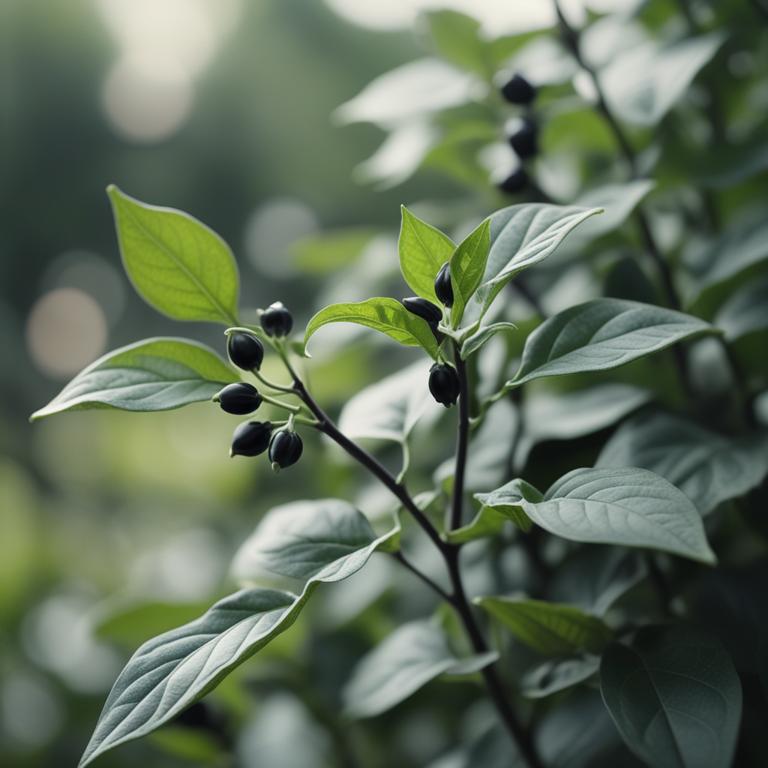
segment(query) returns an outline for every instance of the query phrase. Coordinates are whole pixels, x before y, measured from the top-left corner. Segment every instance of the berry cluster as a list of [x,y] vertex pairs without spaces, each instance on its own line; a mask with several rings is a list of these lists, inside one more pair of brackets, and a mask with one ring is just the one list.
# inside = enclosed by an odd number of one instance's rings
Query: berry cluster
[[[293,429],[293,420],[289,419],[285,427],[266,421],[249,421],[241,423],[234,431],[230,451],[231,456],[237,455],[251,457],[267,452],[272,468],[277,471],[295,464],[301,456],[303,449],[302,439]],[[285,407],[283,403],[259,392],[255,386],[246,382],[239,382],[226,385],[213,399],[225,412],[236,415],[246,415],[254,413],[264,401]],[[244,330],[230,332],[227,341],[227,352],[232,363],[244,371],[256,373],[260,370],[264,357],[264,346],[255,334]],[[275,302],[261,314],[261,327],[268,337],[279,340],[289,335],[293,326],[293,317],[281,302]]]
[[[448,408],[457,402],[460,392],[460,382],[455,368],[446,362],[437,362],[430,368],[429,383],[429,390],[436,401]],[[402,303],[408,311],[427,321],[438,342],[442,340],[443,336],[438,327],[443,317],[443,310],[439,307],[426,299],[419,297],[409,297],[402,299]],[[446,262],[437,273],[434,284],[435,295],[445,308],[450,308],[453,304],[454,298],[451,278],[450,263]]]
[[506,132],[507,140],[520,162],[518,167],[497,185],[501,191],[511,194],[521,193],[529,184],[530,180],[524,164],[538,153],[538,126],[533,116],[532,106],[536,96],[536,89],[522,74],[516,73],[500,87],[501,95],[507,102],[523,108],[525,112],[522,116],[515,117],[507,123]]

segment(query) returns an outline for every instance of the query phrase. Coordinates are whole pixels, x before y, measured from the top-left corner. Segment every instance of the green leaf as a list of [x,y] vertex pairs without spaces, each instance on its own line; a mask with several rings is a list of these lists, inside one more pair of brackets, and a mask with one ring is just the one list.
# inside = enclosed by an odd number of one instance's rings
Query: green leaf
[[[716,559],[707,542],[699,513],[685,494],[661,477],[645,469],[626,468],[622,469],[575,469],[554,483],[542,498],[529,484],[521,482],[518,505],[535,523],[556,535],[573,541],[601,543],[651,548],[676,554],[706,563],[714,563]],[[508,504],[514,504],[513,482],[491,493],[488,501],[493,502],[496,493]]]
[[405,346],[420,346],[436,359],[438,346],[434,336],[427,322],[410,312],[398,301],[384,296],[384,298],[372,298],[362,302],[333,304],[317,312],[308,323],[304,340],[305,346],[316,331],[325,325],[338,322],[349,322],[365,326],[386,334]]
[[732,342],[750,334],[768,329],[768,275],[764,275],[747,283],[732,294],[719,310],[714,321],[715,325],[724,331],[726,340]]
[[647,764],[675,768],[727,768],[731,766],[741,718],[742,696],[740,681],[730,657],[717,639],[700,630],[685,626],[645,627],[639,631],[631,647],[617,643],[609,647],[603,656],[600,673],[603,700],[627,746]]
[[492,337],[501,332],[518,330],[517,326],[510,322],[500,321],[482,327],[463,341],[460,353],[463,360],[466,359],[483,347]]
[[[484,506],[478,512],[471,522],[459,528],[449,531],[444,534],[446,541],[453,544],[465,543],[481,538],[487,538],[495,536],[502,531],[506,523],[510,521],[510,516],[502,513],[491,507]],[[531,529],[531,521],[523,514],[519,514],[520,527],[524,530]],[[519,518],[511,518],[517,523]]]
[[326,231],[304,237],[291,245],[290,249],[298,267],[313,274],[323,274],[344,268],[357,261],[368,245],[381,233],[376,229],[358,227]]
[[172,338],[155,338],[132,344],[109,353],[93,363],[76,376],[49,404],[32,414],[32,420],[69,410],[105,408],[133,411],[157,411],[177,408],[194,402],[207,401],[225,385],[239,380],[239,375],[206,346],[188,340]]
[[138,293],[154,308],[173,319],[221,322],[230,326],[237,325],[239,282],[237,266],[229,247],[214,231],[184,212],[146,204],[124,194],[112,184],[107,191],[111,200],[122,260],[127,273]]
[[712,59],[726,37],[719,32],[707,35],[685,39],[669,44],[650,40],[627,50],[614,58],[599,76],[609,107],[619,119],[640,126],[655,126],[684,94],[701,68]]
[[543,656],[561,656],[587,651],[599,654],[612,637],[610,629],[599,619],[587,614],[572,606],[531,599],[511,597],[480,597],[474,601],[503,624],[519,640]]
[[406,282],[415,294],[439,304],[434,291],[434,282],[438,272],[444,263],[450,260],[456,247],[452,240],[439,230],[421,220],[409,211],[405,206],[401,206],[402,218],[398,246],[401,271]]
[[604,370],[616,367],[666,348],[684,339],[717,330],[705,322],[686,314],[655,306],[624,300],[603,298],[592,300],[568,309],[548,319],[527,338],[521,364],[514,378],[507,383],[507,388],[513,388],[531,380],[551,376]]
[[402,625],[359,662],[343,692],[346,715],[357,718],[375,716],[390,709],[406,699],[426,684],[441,675],[465,675],[475,673],[497,660],[498,654],[494,651],[461,659],[456,657],[450,649],[443,631],[433,623],[421,620]]
[[639,416],[625,423],[605,445],[596,463],[597,467],[642,467],[662,476],[685,493],[703,515],[709,514],[722,502],[739,497],[760,484],[768,472],[768,433],[729,438],[710,431],[676,415],[661,413]]
[[454,297],[454,301],[451,311],[451,322],[454,327],[458,327],[463,315],[465,306],[472,296],[483,278],[490,249],[490,220],[486,219],[461,242],[450,258],[451,280]]
[[534,699],[544,698],[577,685],[589,679],[598,671],[600,664],[600,656],[587,654],[571,658],[550,660],[539,665],[525,674],[521,682],[521,694],[527,698]]
[[475,73],[484,78],[488,78],[493,75],[493,62],[490,55],[489,44],[481,37],[481,27],[478,21],[462,13],[450,10],[424,12],[423,17],[426,22],[429,33],[437,53],[444,59],[461,68]]
[[399,525],[385,537],[377,538],[367,518],[348,502],[333,498],[291,502],[271,509],[262,519],[254,533],[248,538],[237,552],[232,567],[233,575],[238,581],[263,583],[277,576],[300,580],[338,581],[359,570],[371,555],[369,548],[375,542],[375,549],[389,551],[397,548],[399,541]]
[[[359,570],[376,550],[391,547],[399,536],[399,527],[377,539],[360,513],[345,502],[333,501],[324,502],[320,511],[313,501],[303,510],[278,509],[266,517],[259,529],[262,542],[258,547],[257,563],[278,573],[289,573],[308,580],[300,594],[265,588],[245,589],[218,602],[199,619],[147,642],[130,659],[114,684],[80,764],[84,766],[111,748],[154,731],[210,691],[234,669],[291,626],[318,584],[335,582],[348,577]],[[278,527],[290,525],[294,513],[301,519],[295,538]]]
[[515,479],[490,493],[478,493],[473,496],[483,505],[477,519],[471,525],[479,526],[484,510],[491,509],[511,520],[522,530],[526,533],[532,526],[531,521],[521,508],[519,503],[521,498],[525,497],[534,502],[541,500],[541,495],[535,487],[520,479]]
[[535,203],[510,206],[495,213],[490,217],[491,246],[482,281],[472,300],[471,318],[475,319],[486,311],[499,291],[519,272],[541,261],[552,253],[573,229],[590,217],[601,212],[600,208],[586,209],[577,207]]
[[430,365],[420,360],[390,376],[384,378],[360,391],[346,402],[339,417],[339,427],[348,437],[391,441],[399,443],[404,442],[423,414],[427,411],[439,416],[441,406],[437,405],[431,396],[427,384]]

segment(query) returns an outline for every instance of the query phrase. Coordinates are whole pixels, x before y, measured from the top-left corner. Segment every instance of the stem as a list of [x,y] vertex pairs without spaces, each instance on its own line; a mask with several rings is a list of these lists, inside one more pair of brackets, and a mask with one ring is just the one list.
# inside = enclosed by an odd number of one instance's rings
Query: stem
[[[283,353],[282,358],[293,379],[293,390],[318,420],[318,429],[332,439],[352,457],[379,479],[412,515],[442,555],[448,571],[454,594],[449,595],[423,573],[406,561],[402,554],[396,558],[450,603],[459,616],[476,653],[487,653],[489,648],[475,619],[463,585],[459,565],[459,548],[444,542],[430,521],[415,503],[405,487],[374,457],[343,434],[310,394],[290,363],[287,355]],[[529,764],[529,768],[544,768],[536,752],[532,738],[516,715],[505,695],[501,680],[493,664],[481,670],[486,687],[501,720],[516,747]],[[464,461],[460,466],[461,483],[463,487]]]
[[454,604],[454,598],[426,574],[409,561],[401,551],[393,553],[393,557],[436,593],[444,600],[453,606]]
[[294,406],[279,400],[271,397],[268,395],[262,394],[261,397],[263,401],[269,403],[278,407],[286,410],[295,415],[301,412],[300,406]]
[[461,357],[458,344],[453,342],[454,362],[459,380],[460,392],[458,400],[459,411],[456,456],[453,489],[449,523],[446,527],[449,531],[461,527],[462,519],[464,488],[464,480],[466,465],[469,431],[469,391],[465,361]]
[[267,387],[278,392],[282,392],[288,394],[294,394],[292,387],[274,383],[267,379],[257,370],[253,369],[251,372],[257,379],[259,381]]

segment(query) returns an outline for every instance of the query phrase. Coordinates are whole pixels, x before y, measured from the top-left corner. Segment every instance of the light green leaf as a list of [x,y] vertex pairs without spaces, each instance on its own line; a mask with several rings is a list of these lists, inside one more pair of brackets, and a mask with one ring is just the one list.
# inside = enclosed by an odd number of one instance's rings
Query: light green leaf
[[535,203],[511,206],[496,212],[490,217],[491,235],[491,247],[482,281],[471,302],[470,318],[474,320],[485,312],[504,285],[519,272],[541,261],[552,253],[573,229],[590,217],[601,212],[600,208],[586,209],[577,207]]
[[710,431],[688,420],[672,414],[656,413],[639,416],[625,423],[605,445],[596,463],[596,467],[642,467],[662,476],[686,494],[703,515],[709,514],[722,502],[739,497],[760,484],[768,472],[768,433],[729,438]]
[[450,649],[443,631],[430,621],[414,621],[400,627],[359,662],[343,692],[346,715],[358,718],[375,716],[390,709],[406,699],[430,681],[441,675],[465,675],[474,673],[496,661],[499,654],[490,652],[461,659],[456,657]]
[[410,312],[398,301],[387,297],[382,298],[372,298],[362,302],[333,304],[317,312],[308,323],[304,340],[305,346],[316,331],[325,325],[338,322],[349,322],[365,326],[384,333],[405,346],[420,346],[436,359],[438,346],[432,331],[426,321]]
[[112,688],[93,735],[80,763],[81,767],[115,746],[150,733],[171,719],[211,690],[234,669],[291,626],[318,584],[335,582],[348,577],[360,569],[377,549],[390,547],[399,535],[399,527],[377,539],[358,511],[343,502],[328,502],[325,514],[320,514],[317,523],[310,525],[310,513],[303,511],[301,537],[295,540],[276,529],[276,518],[288,524],[288,514],[278,511],[271,521],[265,520],[264,543],[260,550],[260,564],[283,573],[287,572],[308,580],[300,594],[264,588],[242,590],[218,602],[199,619],[146,642],[130,659]]
[[461,355],[462,359],[466,359],[480,349],[488,341],[498,333],[517,330],[517,326],[512,323],[504,321],[498,322],[483,326],[464,341],[461,348]]
[[768,327],[768,275],[764,275],[736,290],[719,310],[714,321],[715,325],[724,331],[726,339],[730,342],[735,341],[754,332],[765,331]]
[[[520,499],[524,497],[533,502],[540,501],[542,497],[539,491],[528,483],[520,479],[515,479],[490,493],[478,493],[473,496],[483,505],[477,518],[469,525],[478,528],[483,528],[482,522],[484,510],[490,509],[512,521],[524,532],[530,530],[532,523],[520,506]],[[492,522],[494,517],[486,513],[486,520]]]
[[438,272],[444,263],[450,260],[456,246],[445,234],[415,216],[405,206],[401,206],[402,219],[398,247],[401,271],[406,282],[415,294],[439,304],[434,291],[434,282]]
[[[495,536],[502,531],[506,523],[510,521],[510,516],[502,513],[491,507],[484,507],[480,509],[471,522],[464,526],[444,533],[445,540],[453,544],[461,544],[481,538],[487,538]],[[522,512],[519,516],[523,523],[520,527],[526,530],[523,525],[530,529],[532,523]]]
[[521,694],[527,698],[534,699],[544,698],[577,685],[589,679],[598,671],[600,664],[600,656],[586,654],[572,658],[548,660],[526,673],[521,682]]
[[357,261],[366,248],[381,232],[371,228],[351,227],[342,229],[326,231],[307,236],[292,244],[290,250],[298,267],[308,272],[322,274],[342,269]]
[[609,106],[619,119],[640,126],[655,126],[684,94],[701,68],[712,59],[725,38],[720,32],[707,35],[685,39],[669,44],[651,40],[628,49],[620,55],[613,57],[609,65],[601,71],[599,78]]
[[173,319],[221,322],[230,326],[237,325],[237,312],[239,285],[237,265],[227,244],[212,230],[186,213],[177,210],[149,205],[127,196],[112,184],[107,191],[112,204],[121,255],[125,269],[138,293],[154,308]]
[[454,302],[451,311],[451,322],[454,327],[458,327],[463,315],[465,306],[472,296],[483,278],[490,249],[490,220],[486,219],[460,243],[450,258],[451,280],[454,298]]
[[399,543],[399,526],[395,527],[387,536],[378,539],[366,517],[348,502],[336,498],[290,502],[271,509],[262,519],[257,528],[236,553],[232,568],[233,575],[238,581],[263,583],[276,577],[286,577],[302,581],[309,579],[324,581],[343,579],[360,568],[370,556],[368,549],[374,541],[377,550],[395,550]]
[[741,718],[742,702],[741,684],[731,658],[716,638],[692,627],[679,626],[647,627],[639,631],[631,647],[617,643],[610,646],[603,656],[600,672],[603,700],[627,746],[647,764],[672,768],[729,768],[732,763]]
[[599,619],[583,612],[573,606],[523,598],[509,597],[480,597],[474,602],[499,620],[516,638],[540,654],[547,656],[561,656],[587,651],[599,654],[612,637],[610,629]]
[[[624,468],[620,469],[578,469],[571,471],[554,483],[543,497],[538,498],[527,482],[522,485],[518,505],[536,524],[556,535],[573,541],[601,543],[650,548],[673,553],[706,563],[715,563],[716,559],[707,542],[700,515],[687,496],[663,478],[645,469]],[[506,503],[514,503],[511,492]]]
[[484,78],[489,78],[493,73],[494,63],[490,54],[489,44],[481,35],[481,26],[479,22],[467,15],[451,10],[440,10],[423,13],[423,17],[425,21],[436,52],[444,59],[461,68],[475,73]]
[[550,318],[535,330],[527,339],[521,364],[514,378],[507,383],[507,388],[513,388],[531,380],[551,376],[611,369],[666,348],[684,339],[717,330],[708,324],[694,317],[668,309],[625,300],[604,298],[592,300],[568,309]]
[[239,380],[238,374],[218,357],[214,351],[197,342],[173,338],[155,338],[132,344],[109,353],[93,363],[76,376],[49,404],[32,414],[32,420],[69,410],[105,408],[133,411],[156,411],[174,409],[194,402],[207,401],[225,385]]

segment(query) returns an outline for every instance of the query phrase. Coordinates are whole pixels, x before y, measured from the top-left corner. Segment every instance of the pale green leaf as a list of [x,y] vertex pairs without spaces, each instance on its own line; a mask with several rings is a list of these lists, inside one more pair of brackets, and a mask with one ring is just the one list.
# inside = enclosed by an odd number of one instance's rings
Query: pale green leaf
[[612,637],[610,629],[598,618],[582,612],[573,606],[517,597],[481,597],[474,601],[497,619],[519,640],[543,656],[561,656],[587,651],[599,654]]
[[714,321],[715,325],[724,331],[726,339],[731,342],[753,333],[768,330],[768,274],[747,283],[732,294],[719,310]]
[[521,682],[521,694],[527,698],[534,699],[544,698],[589,680],[598,671],[600,664],[600,656],[585,654],[571,658],[550,660],[543,663],[526,673]]
[[[340,581],[358,571],[377,549],[391,547],[399,535],[399,527],[377,539],[358,511],[343,502],[328,502],[327,510],[312,527],[305,512],[303,537],[294,540],[266,520],[264,533],[265,544],[261,548],[262,563],[281,573],[289,572],[307,580],[300,594],[264,588],[242,590],[218,602],[199,619],[146,642],[128,662],[110,692],[91,740],[80,763],[81,767],[115,746],[150,733],[171,719],[211,690],[234,669],[291,626],[318,584]],[[282,511],[274,515],[287,525],[288,519]]]
[[467,675],[478,671],[497,660],[499,654],[490,652],[465,658],[457,658],[450,649],[443,630],[431,622],[422,620],[408,623],[398,628],[379,645],[359,662],[344,690],[343,695],[346,713],[350,716],[360,718],[375,716],[390,709],[406,699],[429,682],[441,675]]
[[434,291],[434,282],[438,272],[444,263],[450,260],[456,246],[451,239],[439,230],[423,221],[410,212],[405,206],[401,206],[402,219],[398,245],[401,272],[406,282],[415,294],[439,304]]
[[610,646],[603,655],[600,671],[603,700],[627,746],[648,765],[676,768],[729,768],[732,763],[741,720],[742,694],[740,681],[731,659],[717,638],[688,625],[641,628],[631,646],[617,643]]
[[[533,522],[560,537],[574,541],[599,543],[651,548],[676,554],[706,563],[714,563],[716,559],[708,544],[699,513],[687,496],[663,478],[645,469],[623,468],[619,469],[575,469],[556,481],[542,498],[528,483],[521,484],[518,505]],[[508,484],[489,495],[487,503],[492,503],[497,492],[509,506],[514,504],[514,489]]]
[[500,321],[480,327],[477,331],[465,339],[462,344],[460,352],[462,359],[466,359],[483,347],[486,343],[498,333],[519,330],[515,324],[504,321]]
[[31,415],[33,420],[64,411],[100,408],[109,408],[132,411],[157,411],[177,408],[195,402],[210,400],[224,385],[240,380],[238,374],[209,348],[196,342],[173,338],[155,338],[132,344],[109,353],[93,363],[76,376],[50,403]]
[[592,300],[568,309],[548,319],[529,336],[526,342],[520,367],[515,376],[506,386],[512,388],[532,380],[549,376],[604,370],[616,367],[666,348],[684,339],[705,333],[715,332],[715,328],[697,318],[665,308],[624,300],[603,298]]
[[491,233],[491,247],[482,281],[467,309],[472,320],[483,314],[506,283],[522,270],[534,265],[550,255],[563,241],[570,232],[589,217],[601,212],[600,208],[586,209],[577,207],[535,203],[511,206],[496,212],[490,217]]
[[738,437],[725,437],[702,427],[680,416],[662,413],[639,416],[625,423],[605,445],[596,463],[597,467],[642,467],[662,476],[685,493],[703,515],[709,514],[722,502],[741,496],[760,484],[768,472],[768,434],[755,434]]
[[420,346],[436,359],[438,346],[433,333],[426,321],[410,312],[398,301],[391,298],[383,298],[372,298],[362,302],[333,304],[317,312],[308,323],[304,338],[305,347],[313,334],[320,328],[330,323],[347,322],[362,325],[384,333],[405,346]]
[[177,210],[149,205],[127,196],[112,184],[108,189],[116,225],[119,245],[124,267],[138,293],[157,310],[176,320],[196,320],[220,322],[230,326],[237,325],[239,282],[237,266],[229,247],[216,233],[186,213]]

